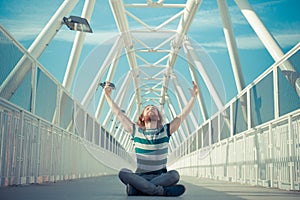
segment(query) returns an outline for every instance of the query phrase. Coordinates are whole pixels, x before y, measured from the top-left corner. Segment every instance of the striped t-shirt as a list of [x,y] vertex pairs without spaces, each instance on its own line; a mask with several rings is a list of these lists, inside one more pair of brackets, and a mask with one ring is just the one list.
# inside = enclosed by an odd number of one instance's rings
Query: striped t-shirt
[[134,125],[134,130],[132,135],[135,146],[135,150],[137,159],[137,168],[136,172],[140,173],[144,173],[156,171],[166,168],[167,159],[168,153],[168,148],[170,136],[170,124],[165,124],[162,128],[158,129],[148,129],[144,130],[140,128],[136,125]]

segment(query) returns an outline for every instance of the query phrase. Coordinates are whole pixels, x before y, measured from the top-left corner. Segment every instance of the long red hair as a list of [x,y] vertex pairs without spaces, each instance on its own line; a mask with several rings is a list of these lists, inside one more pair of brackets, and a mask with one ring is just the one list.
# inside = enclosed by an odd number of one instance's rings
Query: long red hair
[[[143,114],[145,109],[149,106],[153,106],[154,105],[149,105],[145,107],[138,119],[137,124],[138,126],[144,130],[146,129],[145,126],[145,121],[143,120],[144,116]],[[159,120],[157,122],[157,128],[160,128],[164,125],[162,124],[163,122],[162,116],[160,112],[157,108],[156,106],[156,108],[158,112]]]

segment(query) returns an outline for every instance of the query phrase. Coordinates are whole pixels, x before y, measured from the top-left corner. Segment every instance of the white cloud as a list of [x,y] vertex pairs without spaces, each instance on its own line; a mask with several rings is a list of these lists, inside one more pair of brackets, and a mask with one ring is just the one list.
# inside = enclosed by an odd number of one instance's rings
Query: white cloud
[[[228,8],[230,13],[231,19],[233,25],[238,48],[241,49],[252,50],[264,48],[263,44],[257,36],[252,32],[253,35],[249,35],[250,26],[245,18],[236,4]],[[214,8],[209,10],[201,10],[197,14],[192,24],[190,31],[194,35],[200,32],[207,34],[216,38],[224,37],[220,29],[222,25],[219,9],[218,8]],[[299,23],[291,21],[287,24],[267,24],[269,29],[271,33],[280,45],[283,48],[295,45],[300,42]],[[211,42],[202,42],[201,44],[207,48],[211,52],[218,52],[223,49],[225,50],[227,48],[224,39],[217,39]],[[264,9],[267,7],[278,7],[283,1],[277,0],[276,1],[253,4],[252,6],[255,11]]]
[[13,35],[13,37],[17,39],[18,40],[27,40],[35,38],[42,29],[42,25],[41,24],[33,23],[29,21],[23,20],[25,21],[20,22],[20,20],[13,19],[10,19],[6,20],[2,20],[3,25],[6,30],[8,30],[9,33]]
[[[264,46],[258,37],[254,36],[238,36],[240,37],[236,37],[237,45],[239,49],[241,49],[252,50],[265,48]],[[288,33],[284,34],[278,34],[274,35],[274,37],[282,48],[288,47],[289,46],[293,46],[300,42],[300,33]],[[204,43],[200,43],[210,52],[216,52],[221,50],[219,49],[226,49],[227,47],[225,42],[221,41],[213,41],[215,42]]]
[[254,4],[254,6],[252,6],[254,10],[263,10],[267,8],[265,7],[275,7],[279,5],[279,7],[281,3],[282,4],[284,0],[275,0],[271,1],[268,1],[260,3]]
[[[219,8],[217,7],[212,7],[211,9],[203,10],[200,9],[196,15],[192,23],[192,28],[200,28],[198,27],[205,28],[217,28],[223,25],[222,24]],[[231,21],[234,26],[241,25],[247,25],[248,23],[241,11],[237,5],[238,4],[235,4],[231,6],[228,6],[229,13]],[[252,6],[254,11],[258,10],[262,10],[266,8],[267,7],[273,7],[277,6],[282,3],[282,0],[275,0],[277,1],[258,3],[257,4],[253,3]]]
[[[86,33],[84,43],[90,45],[95,45],[100,44],[109,40],[113,38],[118,35],[118,32],[111,30],[113,31],[106,30],[108,31],[95,31],[92,33]],[[75,37],[76,32],[74,31],[67,30],[63,30],[54,38],[57,40],[65,41],[69,42],[73,42]]]
[[[282,48],[295,45],[299,42],[300,42],[300,33],[280,33],[276,34],[273,34],[273,36]],[[262,43],[258,37],[254,36],[249,36],[251,37],[245,36],[236,37],[237,41],[238,48],[245,49],[259,49],[264,48],[263,44]]]
[[30,40],[35,38],[50,19],[51,17],[56,11],[61,3],[63,3],[63,0],[51,1],[45,1],[27,0],[23,2],[13,1],[7,1],[2,5],[5,6],[1,9],[5,9],[5,14],[0,15],[0,20],[2,25],[18,40]]
[[278,42],[282,47],[291,46],[295,45],[300,42],[300,33],[292,33],[288,34],[282,34],[276,35],[274,36]]
[[99,44],[111,39],[119,35],[119,33],[115,31],[111,30],[113,31],[106,31],[96,32],[92,34],[88,34],[87,33],[86,38],[85,42],[88,44]]
[[[3,27],[8,30],[12,35],[15,38],[19,41],[30,40],[31,40],[35,39],[42,30],[45,25],[46,24],[38,23],[34,23],[32,20],[28,20],[24,19],[21,24],[19,20],[17,20],[9,19],[4,21],[4,24],[8,24],[7,25]],[[117,35],[119,33],[115,30],[110,30],[100,31],[94,30],[94,33],[91,34],[89,33],[86,34],[85,43],[90,44],[101,43]],[[56,40],[66,41],[69,42],[73,42],[75,35],[76,31],[67,30],[69,29],[63,26],[62,27],[54,38]]]

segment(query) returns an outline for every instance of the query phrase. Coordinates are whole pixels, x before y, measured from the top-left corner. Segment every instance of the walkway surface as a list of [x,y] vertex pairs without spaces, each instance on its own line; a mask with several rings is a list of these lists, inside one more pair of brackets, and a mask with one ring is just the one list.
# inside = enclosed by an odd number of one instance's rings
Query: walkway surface
[[296,192],[265,188],[218,181],[188,177],[182,177],[181,183],[185,185],[187,189],[186,193],[180,197],[174,198],[176,197],[130,197],[126,196],[124,185],[120,182],[116,176],[105,176],[94,178],[84,179],[53,183],[38,184],[0,188],[0,199],[3,200],[80,200],[108,200],[141,199],[150,200],[171,199],[194,200],[216,200],[220,199],[225,200],[239,200],[243,199],[252,200],[264,200],[268,199],[277,200],[282,199],[287,200],[300,199],[300,192]]

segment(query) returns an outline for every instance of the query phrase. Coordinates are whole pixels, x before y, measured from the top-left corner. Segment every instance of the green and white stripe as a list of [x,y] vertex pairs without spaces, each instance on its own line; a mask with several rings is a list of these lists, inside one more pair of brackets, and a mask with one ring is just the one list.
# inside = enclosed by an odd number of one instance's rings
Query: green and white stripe
[[143,130],[137,126],[135,126],[134,131],[132,135],[135,145],[135,149],[137,158],[137,172],[142,173],[160,170],[166,167],[168,152],[168,148],[169,142],[170,137],[169,124],[165,124],[161,129],[149,129]]

